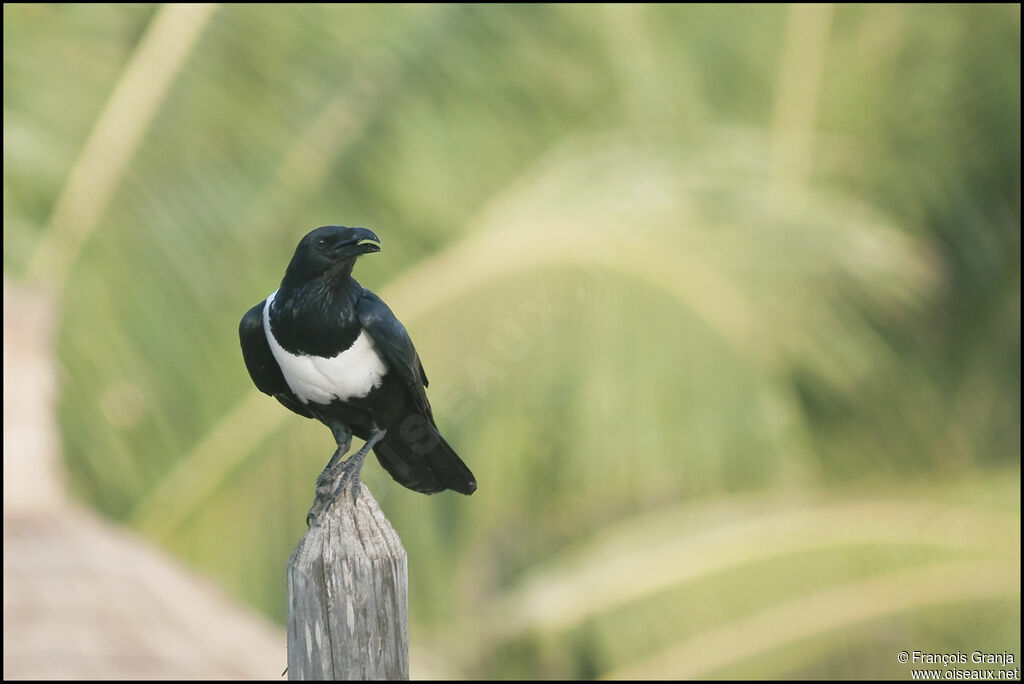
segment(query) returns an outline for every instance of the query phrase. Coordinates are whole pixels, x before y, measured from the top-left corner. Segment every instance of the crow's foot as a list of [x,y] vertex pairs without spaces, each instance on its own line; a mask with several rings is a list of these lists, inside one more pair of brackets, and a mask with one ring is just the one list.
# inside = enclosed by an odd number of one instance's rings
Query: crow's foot
[[316,521],[322,512],[329,508],[337,499],[347,486],[351,486],[353,504],[357,503],[361,485],[360,472],[366,457],[371,449],[385,434],[385,430],[377,430],[357,452],[341,463],[337,462],[337,453],[318,478],[317,483],[315,500],[306,517],[307,527]]

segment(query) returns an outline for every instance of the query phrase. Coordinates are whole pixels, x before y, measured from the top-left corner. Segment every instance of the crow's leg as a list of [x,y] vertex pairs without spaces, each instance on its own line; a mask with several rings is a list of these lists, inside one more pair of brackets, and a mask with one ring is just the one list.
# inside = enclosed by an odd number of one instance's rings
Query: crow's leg
[[306,517],[307,527],[334,499],[333,494],[335,487],[334,482],[342,471],[344,465],[341,459],[348,451],[351,445],[352,433],[346,426],[338,425],[332,427],[332,431],[336,440],[337,448],[332,457],[316,480],[316,496],[313,504]]
[[351,481],[353,504],[357,501],[359,493],[361,489],[360,472],[367,454],[385,436],[386,430],[375,427],[362,448],[345,461],[341,467],[343,474],[333,493],[332,500],[336,498]]
[[[335,426],[331,428],[337,443],[337,449],[332,457],[318,478],[317,483],[318,495],[321,487],[333,482],[343,467],[342,457],[347,453],[351,445],[352,437],[352,433],[350,429],[345,426]],[[325,495],[334,490],[329,489],[324,492]]]

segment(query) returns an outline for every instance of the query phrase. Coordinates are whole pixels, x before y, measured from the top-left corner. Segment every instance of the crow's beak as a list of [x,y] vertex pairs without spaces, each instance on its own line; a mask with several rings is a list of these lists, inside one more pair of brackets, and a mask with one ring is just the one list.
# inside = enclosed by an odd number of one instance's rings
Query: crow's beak
[[370,230],[365,228],[356,228],[354,232],[356,236],[356,244],[361,254],[381,252],[380,241],[377,235]]
[[347,258],[381,251],[379,244],[380,241],[377,235],[368,229],[359,227],[352,229],[351,238],[342,243],[338,244],[334,249],[334,254],[335,258]]

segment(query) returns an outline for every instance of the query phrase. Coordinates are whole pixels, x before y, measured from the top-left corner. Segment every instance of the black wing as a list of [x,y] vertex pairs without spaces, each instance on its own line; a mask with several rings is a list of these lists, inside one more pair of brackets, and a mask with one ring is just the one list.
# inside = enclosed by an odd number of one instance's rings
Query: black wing
[[420,359],[406,330],[383,301],[371,292],[365,290],[357,305],[358,318],[362,327],[372,339],[378,352],[406,386],[411,402],[405,405],[395,424],[404,429],[388,429],[386,436],[374,449],[380,463],[397,482],[415,491],[431,494],[448,488],[469,496],[478,488],[472,472],[439,433],[434,423],[431,409],[424,390],[427,381]]
[[268,344],[263,325],[263,312],[265,300],[249,310],[243,317],[239,326],[239,334],[242,352],[245,363],[253,382],[260,391],[274,397],[283,405],[294,412],[308,418],[315,417],[290,389]]
[[360,323],[372,339],[376,348],[383,356],[389,367],[396,372],[406,385],[415,407],[433,423],[432,411],[424,389],[427,385],[427,378],[415,348],[406,330],[387,305],[375,293],[365,290],[357,304],[357,314]]

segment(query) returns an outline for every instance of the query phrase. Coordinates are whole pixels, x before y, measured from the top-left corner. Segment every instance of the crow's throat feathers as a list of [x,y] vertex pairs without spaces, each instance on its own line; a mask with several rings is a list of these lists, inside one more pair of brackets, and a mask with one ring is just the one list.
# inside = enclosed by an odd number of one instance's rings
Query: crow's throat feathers
[[283,282],[281,288],[275,293],[272,301],[268,298],[268,321],[278,342],[288,351],[294,353],[331,357],[350,346],[359,334],[356,305],[364,290],[358,282],[349,277],[342,283],[332,286],[318,278],[297,287],[287,287]]

